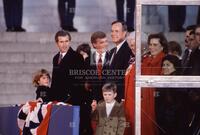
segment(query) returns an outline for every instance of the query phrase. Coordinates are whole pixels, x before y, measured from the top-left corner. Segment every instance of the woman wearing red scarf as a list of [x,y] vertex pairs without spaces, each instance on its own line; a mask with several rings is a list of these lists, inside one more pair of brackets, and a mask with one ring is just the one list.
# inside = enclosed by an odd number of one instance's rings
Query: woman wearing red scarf
[[[144,75],[161,75],[161,66],[162,60],[165,55],[167,52],[167,41],[165,37],[162,33],[157,33],[159,34],[153,34],[149,35],[148,40],[148,45],[149,53],[143,56],[141,67],[142,65],[141,74]],[[153,88],[143,88],[142,90],[141,111],[142,109],[141,116],[141,130],[142,135],[156,135],[157,133],[157,129],[159,128],[155,119],[155,104],[154,93],[155,89]],[[134,117],[135,109],[134,111],[135,97],[135,86],[134,82],[135,78],[135,63],[133,62],[128,68],[126,73],[125,80],[125,109],[127,121],[129,122],[129,126],[126,130],[126,135],[134,135]]]

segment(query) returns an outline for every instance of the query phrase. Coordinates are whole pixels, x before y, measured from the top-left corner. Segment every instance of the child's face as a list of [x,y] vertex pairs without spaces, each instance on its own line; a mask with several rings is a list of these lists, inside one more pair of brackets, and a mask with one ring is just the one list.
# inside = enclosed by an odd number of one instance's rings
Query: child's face
[[49,84],[49,79],[47,75],[42,75],[39,80],[39,82],[38,80],[39,86],[48,86]]
[[103,97],[105,102],[108,103],[112,103],[117,95],[117,93],[115,93],[112,91],[105,91],[107,92],[103,92]]

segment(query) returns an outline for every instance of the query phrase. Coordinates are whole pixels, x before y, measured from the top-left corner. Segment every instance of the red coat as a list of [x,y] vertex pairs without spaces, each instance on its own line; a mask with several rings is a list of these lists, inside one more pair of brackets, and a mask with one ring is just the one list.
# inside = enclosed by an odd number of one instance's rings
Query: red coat
[[[158,126],[157,126],[155,118],[155,107],[154,90],[156,89],[150,88],[144,88],[143,87],[141,95],[142,93],[141,111],[142,109],[141,116],[141,121],[142,119],[141,125],[142,131],[142,135],[156,135]],[[134,135],[134,119],[135,121],[134,115],[135,111],[134,107],[135,101],[135,85],[134,81],[135,77],[135,66],[134,63],[132,67],[126,75],[125,78],[125,108],[126,118],[129,123],[130,123],[130,127],[126,129],[125,133],[127,133],[124,135]],[[142,65],[142,71],[141,69],[142,75],[160,75],[161,73],[161,64],[162,60],[165,55],[164,53],[160,53],[155,57],[148,56],[148,57],[143,58]]]
[[[153,88],[143,88],[142,91],[142,100],[141,104],[142,112],[141,116],[142,122],[142,135],[156,135],[158,126],[156,123],[155,114],[155,102],[154,93],[155,89]],[[163,52],[160,52],[156,57],[152,57],[150,56],[143,59],[142,66],[142,71],[141,69],[142,75],[161,75],[161,66],[162,60],[165,55]]]
[[125,79],[125,100],[124,105],[125,109],[126,121],[128,122],[127,129],[126,127],[124,135],[134,135],[134,130],[135,132],[134,128],[135,124],[134,125],[135,117],[134,118],[135,111],[135,107],[134,109],[135,103],[135,82],[134,84],[135,80],[134,81],[135,77],[135,64],[130,65],[126,72]]

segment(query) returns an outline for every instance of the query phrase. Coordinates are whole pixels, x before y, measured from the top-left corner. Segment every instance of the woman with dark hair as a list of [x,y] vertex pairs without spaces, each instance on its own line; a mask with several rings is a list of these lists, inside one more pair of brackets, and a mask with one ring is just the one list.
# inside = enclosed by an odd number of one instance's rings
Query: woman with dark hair
[[168,55],[164,57],[162,61],[162,74],[165,75],[180,75],[181,73],[181,68],[182,70],[181,66],[181,62],[180,59],[176,56],[172,55]]
[[83,56],[84,60],[89,57],[91,52],[91,48],[89,44],[88,43],[85,43],[81,44],[77,47],[76,52],[77,52]]
[[168,54],[176,56],[180,59],[178,60],[181,60],[182,50],[181,46],[178,42],[174,41],[170,41],[168,44]]
[[[168,43],[165,37],[162,33],[156,33],[158,34],[153,34],[149,35],[148,40],[148,42],[149,54],[143,57],[142,61],[142,65],[141,74],[144,75],[161,75],[162,71],[161,64],[162,66],[162,60],[168,52]],[[142,131],[142,135],[156,135],[159,128],[156,122],[155,115],[155,88],[143,88],[142,91],[141,95],[142,94],[141,108],[142,110],[141,115],[142,123],[141,121]]]
[[[185,89],[175,88],[159,88],[157,89],[156,104],[156,118],[161,130],[159,130],[159,135],[185,135],[187,134],[186,129],[187,131],[187,99],[187,93],[183,90]],[[181,71],[181,63],[178,57],[177,57],[173,55],[168,55],[163,58],[162,65],[162,74],[165,75],[180,75]]]
[[83,43],[79,45],[76,50],[77,53],[81,54],[82,58],[83,56],[84,61],[84,65],[85,69],[88,69],[90,65],[90,61],[91,49],[90,45],[87,43]]
[[[168,43],[165,37],[162,33],[156,33],[158,34],[153,34],[149,35],[148,40],[148,48],[149,52],[144,55],[143,54],[142,60],[141,67],[142,65],[141,74],[144,75],[161,75],[162,72],[161,67],[163,57],[165,56],[168,51]],[[141,93],[142,97],[141,104],[141,131],[142,135],[157,135],[158,131],[158,126],[156,122],[155,113],[155,102],[154,93],[155,89],[153,88],[143,88]],[[135,92],[135,82],[134,84],[135,76],[135,63],[132,63],[132,68],[128,69],[127,70],[125,78],[125,104],[126,106],[126,102],[132,103],[133,106],[135,103],[135,96],[134,98]],[[134,108],[128,108],[134,115]],[[134,120],[134,116],[130,115],[132,117],[128,118]],[[134,126],[134,122],[133,123],[129,123]]]

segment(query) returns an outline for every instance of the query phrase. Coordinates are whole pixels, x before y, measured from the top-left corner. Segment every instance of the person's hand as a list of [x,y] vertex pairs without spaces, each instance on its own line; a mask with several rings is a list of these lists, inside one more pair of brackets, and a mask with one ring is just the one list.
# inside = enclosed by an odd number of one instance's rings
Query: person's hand
[[39,98],[35,101],[39,102],[43,102],[42,98]]
[[95,111],[97,107],[97,101],[95,100],[93,100],[91,105],[92,109],[92,111]]

